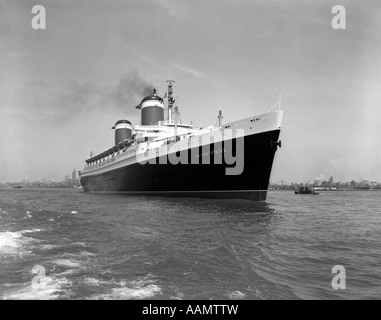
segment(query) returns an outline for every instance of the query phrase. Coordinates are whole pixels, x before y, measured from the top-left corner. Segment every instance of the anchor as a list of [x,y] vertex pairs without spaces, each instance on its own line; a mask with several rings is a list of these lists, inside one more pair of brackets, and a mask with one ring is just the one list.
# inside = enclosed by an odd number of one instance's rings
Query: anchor
[[270,142],[270,146],[274,152],[275,150],[276,152],[278,145],[281,149],[282,144],[281,140],[277,141],[275,141],[271,140]]

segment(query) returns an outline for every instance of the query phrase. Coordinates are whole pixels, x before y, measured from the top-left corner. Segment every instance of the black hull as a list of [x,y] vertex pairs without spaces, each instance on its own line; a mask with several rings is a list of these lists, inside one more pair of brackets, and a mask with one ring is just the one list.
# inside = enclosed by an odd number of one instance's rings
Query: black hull
[[[210,145],[210,164],[169,164],[147,164],[143,165],[138,163],[109,171],[101,174],[81,177],[80,181],[84,191],[93,192],[116,192],[128,195],[162,196],[179,197],[221,198],[226,199],[244,199],[260,201],[266,200],[268,186],[276,147],[272,142],[278,141],[280,130],[266,132],[237,139],[244,139],[244,168],[242,173],[238,175],[225,175],[226,164],[213,164],[214,144]],[[234,156],[236,142],[234,138],[232,145]],[[187,156],[190,160],[191,152],[189,148]],[[198,147],[200,155],[202,149]]]

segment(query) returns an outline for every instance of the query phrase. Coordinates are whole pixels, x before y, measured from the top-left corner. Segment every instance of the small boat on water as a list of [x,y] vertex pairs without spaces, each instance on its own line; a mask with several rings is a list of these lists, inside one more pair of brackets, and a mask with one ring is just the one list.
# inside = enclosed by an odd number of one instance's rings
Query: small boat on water
[[306,186],[302,186],[297,190],[295,190],[295,194],[310,194],[317,195],[320,194],[313,189],[310,189]]

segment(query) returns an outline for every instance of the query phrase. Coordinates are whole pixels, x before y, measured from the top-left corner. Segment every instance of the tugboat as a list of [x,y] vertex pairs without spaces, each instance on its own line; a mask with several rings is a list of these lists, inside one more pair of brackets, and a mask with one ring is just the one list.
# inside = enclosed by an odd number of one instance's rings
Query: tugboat
[[320,194],[313,189],[309,189],[308,186],[302,186],[297,190],[295,190],[295,194],[310,194],[317,195]]

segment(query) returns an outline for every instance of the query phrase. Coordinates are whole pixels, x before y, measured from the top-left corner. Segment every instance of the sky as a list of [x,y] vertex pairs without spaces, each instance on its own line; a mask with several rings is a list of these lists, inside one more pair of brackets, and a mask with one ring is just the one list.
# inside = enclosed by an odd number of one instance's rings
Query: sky
[[[110,129],[118,119],[127,119],[138,125],[141,117],[135,107],[154,87],[162,96],[166,89],[166,80],[175,80],[174,92],[182,120],[198,126],[214,125],[221,108],[225,123],[267,112],[278,100],[278,92],[282,91],[282,108],[285,112],[281,134],[282,146],[276,153],[270,181],[304,182],[333,177],[335,182],[365,179],[381,182],[381,1],[373,1],[243,0],[81,0],[74,1],[44,0],[0,0],[0,182],[51,179],[61,181],[75,169],[81,170],[91,151],[98,154],[114,144],[114,132]],[[46,29],[34,30],[31,24],[33,18],[32,7],[38,3],[46,8]],[[346,30],[332,28],[332,8],[339,4],[345,7]]]

